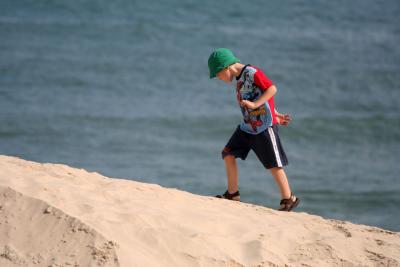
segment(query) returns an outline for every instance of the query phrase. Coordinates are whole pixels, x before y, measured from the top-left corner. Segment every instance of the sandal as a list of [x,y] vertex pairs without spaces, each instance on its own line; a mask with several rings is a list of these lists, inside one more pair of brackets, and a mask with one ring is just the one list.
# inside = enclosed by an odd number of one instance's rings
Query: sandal
[[240,201],[240,194],[238,190],[237,192],[230,194],[227,189],[227,191],[222,195],[217,195],[214,197],[221,198],[230,200],[239,201]]
[[280,202],[280,206],[279,211],[288,211],[288,212],[295,208],[298,204],[299,204],[300,200],[299,198],[292,194],[291,193],[291,197],[288,199],[282,199]]

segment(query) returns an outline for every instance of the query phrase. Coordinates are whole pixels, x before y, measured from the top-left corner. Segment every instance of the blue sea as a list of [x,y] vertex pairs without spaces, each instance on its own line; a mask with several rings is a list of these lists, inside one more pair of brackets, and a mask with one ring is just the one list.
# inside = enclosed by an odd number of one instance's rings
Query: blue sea
[[[82,0],[69,1],[53,0],[1,0],[0,5],[0,154],[41,162],[61,163],[98,172],[107,176],[158,184],[202,195],[216,195],[226,191],[226,173],[220,152],[242,118],[236,100],[234,84],[230,85],[209,78],[207,64],[209,54],[217,47],[229,47],[242,62],[258,66],[274,81],[278,89],[275,99],[278,111],[290,114],[294,119],[288,127],[280,127],[280,134],[289,162],[286,170],[292,190],[303,200],[297,211],[400,231],[400,2],[396,0],[378,1],[366,0],[344,1],[224,1],[144,1],[126,0],[104,1]],[[279,207],[280,195],[274,179],[251,152],[246,161],[239,160],[239,188],[243,201],[274,208]]]

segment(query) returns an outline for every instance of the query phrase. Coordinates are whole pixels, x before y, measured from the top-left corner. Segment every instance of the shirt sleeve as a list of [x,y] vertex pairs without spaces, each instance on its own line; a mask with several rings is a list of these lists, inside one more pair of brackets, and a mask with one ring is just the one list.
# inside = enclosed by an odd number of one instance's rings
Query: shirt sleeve
[[257,70],[257,71],[254,75],[254,81],[255,85],[259,87],[261,90],[265,91],[274,84],[261,70]]

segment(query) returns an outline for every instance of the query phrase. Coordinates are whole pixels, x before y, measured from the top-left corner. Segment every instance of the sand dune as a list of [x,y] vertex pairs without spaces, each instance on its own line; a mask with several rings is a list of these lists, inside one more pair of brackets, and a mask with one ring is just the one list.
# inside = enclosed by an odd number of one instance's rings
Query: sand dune
[[0,266],[175,266],[366,266],[400,266],[400,234],[378,228],[343,221],[327,220],[321,217],[297,212],[286,213],[259,206],[196,195],[175,189],[164,188],[157,185],[112,178],[59,164],[43,164],[6,156],[0,156]]

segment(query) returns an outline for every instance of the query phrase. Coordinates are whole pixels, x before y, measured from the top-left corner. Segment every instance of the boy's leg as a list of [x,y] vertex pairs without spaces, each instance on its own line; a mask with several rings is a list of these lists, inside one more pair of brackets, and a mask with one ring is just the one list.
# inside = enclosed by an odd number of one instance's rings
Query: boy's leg
[[275,180],[279,187],[282,198],[283,199],[289,199],[291,196],[291,191],[286,174],[283,168],[279,167],[273,167],[275,168],[270,168],[269,170],[275,179]]
[[232,194],[238,191],[238,172],[237,163],[235,157],[232,155],[226,155],[224,158],[226,169],[227,178],[228,182],[228,191],[231,195]]
[[280,190],[281,195],[283,199],[289,199],[291,196],[291,191],[287,177],[285,172],[282,167],[288,164],[288,161],[280,140],[278,133],[278,128],[274,125],[273,127],[269,127],[263,132],[255,136],[255,137],[252,143],[252,148],[263,165],[270,171],[276,182]]
[[282,211],[290,211],[294,208],[299,204],[300,199],[293,195],[292,194],[286,174],[282,167],[288,164],[287,158],[279,139],[278,130],[276,126],[274,125],[263,132],[255,136],[251,146],[254,151],[259,159],[261,161],[265,168],[269,169],[277,184],[280,190],[281,196],[282,197],[279,210]]
[[239,126],[238,126],[226,145],[222,151],[221,155],[225,162],[227,178],[228,182],[228,193],[234,193],[238,191],[238,169],[237,165],[236,158],[240,158],[243,160],[245,160],[251,148],[248,146],[247,137],[245,133],[241,131]]

